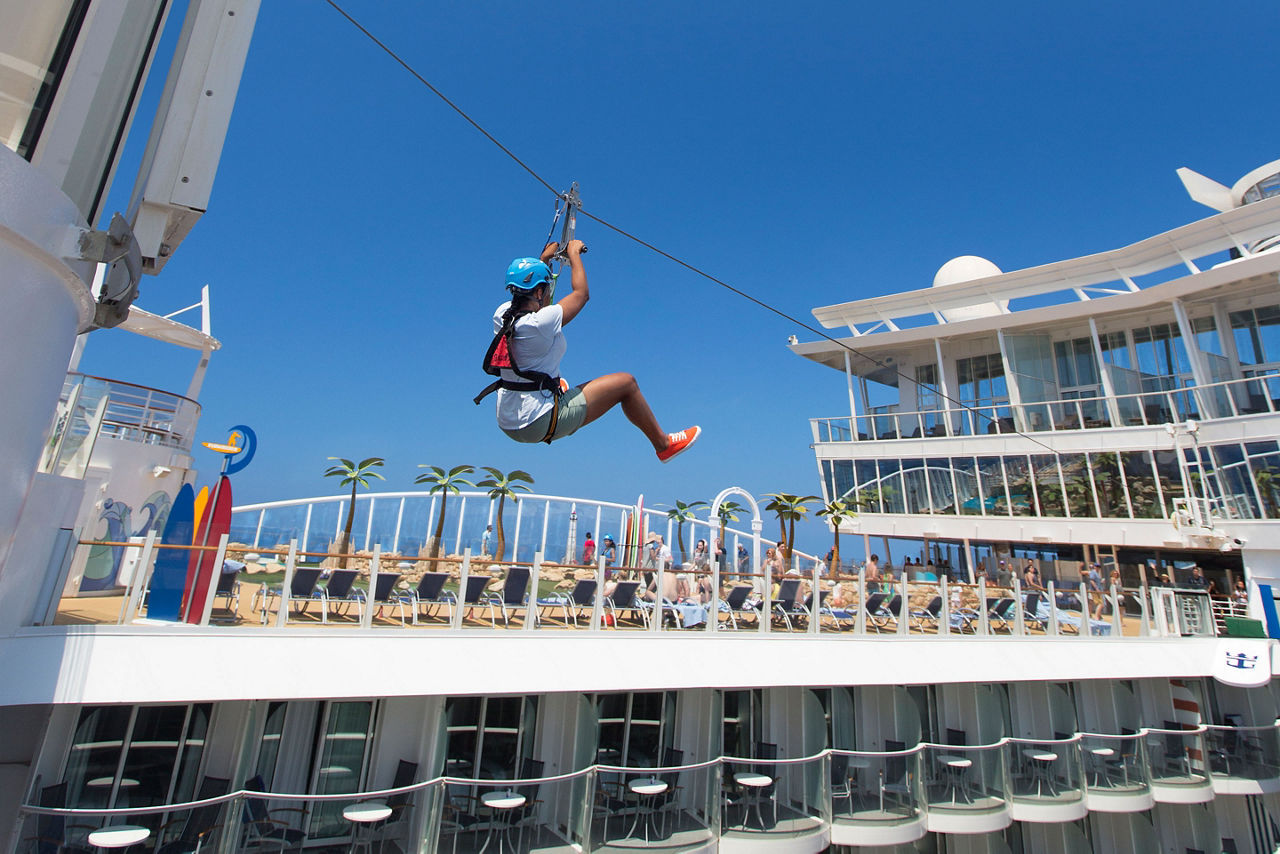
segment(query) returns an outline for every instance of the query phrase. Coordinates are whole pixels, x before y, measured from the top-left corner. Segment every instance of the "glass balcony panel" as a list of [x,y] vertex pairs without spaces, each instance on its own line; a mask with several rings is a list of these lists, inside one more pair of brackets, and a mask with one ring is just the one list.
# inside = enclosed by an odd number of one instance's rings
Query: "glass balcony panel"
[[920,771],[921,749],[877,753],[834,750],[829,758],[832,822],[842,824],[879,826],[912,822],[920,817],[923,806],[923,796]]
[[1083,777],[1081,762],[1081,747],[1078,739],[1061,739],[1037,741],[1018,739],[1012,739],[1009,744],[1008,755],[1012,800],[1044,804],[1062,805],[1080,801],[1084,798]]
[[440,799],[436,847],[423,850],[457,851],[472,854],[484,850],[526,852],[568,845],[573,850],[588,850],[592,811],[589,807],[595,788],[595,771],[589,770],[562,777],[533,777],[502,781],[447,778]]
[[1141,735],[1116,735],[1082,734],[1080,745],[1083,760],[1086,783],[1090,790],[1116,794],[1140,794],[1149,788],[1147,763],[1145,759],[1145,741]]
[[1005,762],[1006,744],[979,747],[927,745],[922,755],[925,796],[929,811],[985,812],[1004,808],[1007,796]]
[[598,852],[651,847],[672,851],[705,850],[717,838],[721,787],[719,762],[652,768],[626,768],[615,766],[601,766],[593,777],[589,819],[590,850]]
[[803,760],[721,759],[723,785],[721,827],[723,836],[762,839],[793,839],[822,831],[830,820],[830,773],[826,754]]
[[1150,729],[1145,737],[1150,783],[1165,786],[1189,787],[1206,785],[1208,781],[1208,767],[1206,763],[1205,740],[1203,732],[1163,729]]
[[1212,775],[1216,777],[1231,777],[1252,780],[1268,780],[1280,777],[1280,735],[1275,726],[1250,727],[1210,726],[1206,735],[1206,742]]

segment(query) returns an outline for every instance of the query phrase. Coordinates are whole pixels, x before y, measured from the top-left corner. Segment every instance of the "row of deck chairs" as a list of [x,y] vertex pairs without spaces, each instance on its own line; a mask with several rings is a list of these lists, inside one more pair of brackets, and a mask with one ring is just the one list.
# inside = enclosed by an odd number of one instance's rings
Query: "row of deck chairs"
[[254,594],[254,610],[259,610],[264,626],[268,621],[268,615],[274,606],[285,609],[290,614],[304,614],[312,604],[317,605],[321,623],[328,623],[330,617],[346,617],[355,609],[357,621],[363,619],[364,609],[372,605],[380,608],[390,606],[398,609],[401,621],[405,621],[405,599],[397,588],[401,575],[397,573],[379,573],[372,595],[367,591],[353,586],[361,572],[344,568],[333,570],[326,584],[320,587],[322,569],[318,567],[299,567],[294,571],[290,587],[286,590],[282,587],[261,589]]

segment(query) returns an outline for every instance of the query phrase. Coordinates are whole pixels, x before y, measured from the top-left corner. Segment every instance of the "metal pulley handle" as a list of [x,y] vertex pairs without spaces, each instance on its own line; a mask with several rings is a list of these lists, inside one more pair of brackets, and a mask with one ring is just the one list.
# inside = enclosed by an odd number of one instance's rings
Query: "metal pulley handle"
[[[570,188],[561,198],[565,206],[563,211],[564,221],[558,251],[552,258],[566,264],[568,260],[565,250],[569,242],[575,238],[576,222],[576,215],[581,206],[578,182],[573,182]],[[580,254],[584,254],[588,251],[585,244],[580,250]]]

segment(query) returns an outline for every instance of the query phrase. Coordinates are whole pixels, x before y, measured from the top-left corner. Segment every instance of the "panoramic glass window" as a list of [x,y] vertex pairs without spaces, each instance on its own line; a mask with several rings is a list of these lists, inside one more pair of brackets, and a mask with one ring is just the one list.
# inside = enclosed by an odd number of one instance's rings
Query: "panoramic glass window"
[[89,5],[88,0],[43,0],[39,3],[7,4],[0,8],[0,132],[4,146],[27,158],[36,141]]
[[169,802],[190,800],[195,790],[196,774],[204,748],[211,710],[211,704],[163,706],[95,706],[82,709],[68,757],[63,781],[68,785],[67,806],[88,809],[102,809],[153,806]]
[[[373,701],[326,702],[319,724],[320,736],[315,764],[312,769],[312,794],[330,794],[359,791],[363,780],[374,710]],[[342,817],[342,801],[322,801],[312,805],[310,817],[311,823],[310,837],[323,838],[342,835],[349,831],[349,822]]]
[[676,697],[674,692],[636,692],[603,694],[597,697],[599,732],[597,754],[599,763],[629,767],[656,767],[660,765],[662,752],[673,744]]

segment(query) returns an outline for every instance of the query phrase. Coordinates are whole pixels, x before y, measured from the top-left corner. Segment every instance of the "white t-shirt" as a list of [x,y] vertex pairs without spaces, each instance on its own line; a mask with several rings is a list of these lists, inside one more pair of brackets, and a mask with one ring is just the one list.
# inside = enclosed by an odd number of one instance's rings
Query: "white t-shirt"
[[[537,371],[555,377],[560,375],[560,363],[568,345],[561,330],[563,312],[559,305],[551,305],[521,317],[516,323],[512,343],[514,361],[525,371]],[[551,392],[540,391],[524,392],[499,388],[497,395],[497,420],[500,427],[506,429],[518,429],[529,425],[553,407],[555,398]],[[493,330],[495,335],[501,330],[503,316],[511,305],[509,301],[498,307],[493,316]],[[513,381],[524,381],[513,372],[504,370],[501,378]]]

